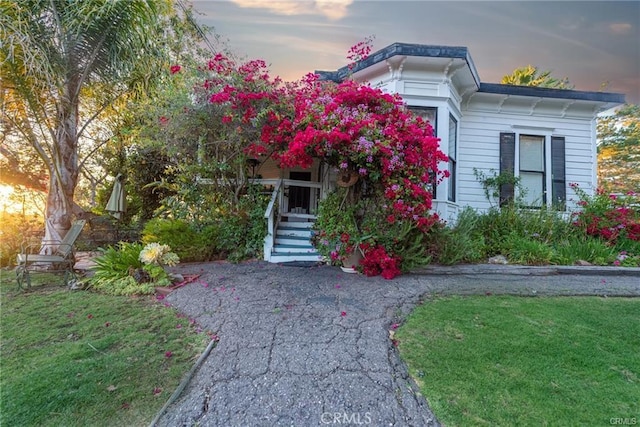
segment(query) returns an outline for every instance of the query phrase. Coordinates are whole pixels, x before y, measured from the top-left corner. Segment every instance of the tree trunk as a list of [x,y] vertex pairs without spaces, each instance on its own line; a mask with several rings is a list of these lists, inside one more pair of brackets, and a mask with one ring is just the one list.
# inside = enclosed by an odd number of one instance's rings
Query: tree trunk
[[[46,208],[45,233],[44,240],[60,242],[70,227],[74,209],[74,193],[78,178],[78,137],[77,133],[78,109],[77,85],[73,84],[74,80],[69,79],[63,93],[59,111],[57,125],[49,169],[50,177]],[[56,250],[53,246],[50,250]]]

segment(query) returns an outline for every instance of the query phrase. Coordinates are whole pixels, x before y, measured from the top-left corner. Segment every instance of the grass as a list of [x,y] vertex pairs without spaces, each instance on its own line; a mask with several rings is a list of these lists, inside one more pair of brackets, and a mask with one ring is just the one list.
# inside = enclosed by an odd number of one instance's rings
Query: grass
[[447,426],[492,425],[609,425],[612,418],[640,420],[640,299],[584,297],[558,297],[530,298],[502,296],[476,296],[472,297],[438,297],[419,306],[395,334],[402,357],[438,419]]
[[17,292],[13,272],[1,271],[0,282],[1,323],[0,372],[0,425],[43,426],[137,426],[148,425],[204,350],[209,340],[208,334],[200,333],[191,321],[152,297],[136,297],[111,296],[85,291],[70,291],[63,287],[59,276],[33,275],[41,284],[28,292]]

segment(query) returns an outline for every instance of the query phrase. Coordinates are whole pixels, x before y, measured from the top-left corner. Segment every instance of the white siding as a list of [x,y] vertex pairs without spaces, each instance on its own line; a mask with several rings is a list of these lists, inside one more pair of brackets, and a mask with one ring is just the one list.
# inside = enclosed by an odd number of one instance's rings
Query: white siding
[[[592,121],[584,118],[575,118],[522,115],[519,109],[515,114],[505,111],[493,112],[463,109],[463,116],[460,122],[458,165],[458,201],[460,206],[470,206],[482,210],[488,209],[491,205],[484,195],[483,188],[474,175],[473,169],[476,168],[488,176],[492,175],[492,170],[499,174],[499,138],[501,132],[514,132],[524,134],[559,136],[565,138],[567,201],[567,210],[574,210],[576,198],[568,183],[576,183],[590,193],[596,185],[593,176],[593,168],[596,160],[594,154],[595,141],[592,137]],[[547,174],[551,173],[547,167]]]

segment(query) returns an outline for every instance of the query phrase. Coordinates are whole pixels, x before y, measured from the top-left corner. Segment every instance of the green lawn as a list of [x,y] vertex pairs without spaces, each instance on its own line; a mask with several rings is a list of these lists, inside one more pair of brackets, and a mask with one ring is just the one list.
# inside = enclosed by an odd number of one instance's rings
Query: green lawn
[[70,291],[60,284],[60,277],[37,279],[54,284],[35,286],[28,292],[17,292],[12,272],[1,271],[0,298],[1,307],[0,388],[0,426],[147,426],[209,343],[207,333],[199,333],[191,321],[152,297],[137,298],[108,296],[88,291]]
[[640,299],[581,297],[530,298],[503,296],[475,296],[471,297],[440,297],[426,301],[411,314],[407,321],[395,334],[400,352],[438,419],[448,426],[489,425],[493,426],[530,425],[610,425],[612,418],[626,419],[627,423],[640,424]]

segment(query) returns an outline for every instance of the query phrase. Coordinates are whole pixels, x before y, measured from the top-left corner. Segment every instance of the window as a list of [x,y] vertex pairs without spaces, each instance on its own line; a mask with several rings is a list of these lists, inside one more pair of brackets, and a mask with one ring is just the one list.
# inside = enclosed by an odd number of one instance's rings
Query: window
[[545,168],[545,152],[544,148],[545,142],[545,136],[520,135],[519,142],[519,173],[521,188],[523,190],[522,199],[526,206],[539,207],[546,203]]
[[[410,105],[409,110],[414,114],[419,116],[430,123],[433,129],[433,136],[437,136],[437,107],[411,107]],[[432,188],[432,193],[433,199],[436,199],[436,195],[437,185],[435,172],[431,174]]]
[[[510,173],[519,178],[523,193],[520,195],[524,204],[530,207],[540,207],[544,205],[552,204],[562,210],[565,210],[566,192],[565,161],[565,137],[507,133],[500,133],[500,173]],[[500,206],[513,200],[515,190],[513,184],[503,184],[500,189]],[[549,186],[551,190],[551,200],[547,195]],[[551,177],[547,174],[551,170]]]
[[448,200],[454,202],[456,201],[456,179],[457,137],[457,121],[450,113],[449,118],[449,134],[448,153],[449,161],[448,168],[450,175],[448,181]]

